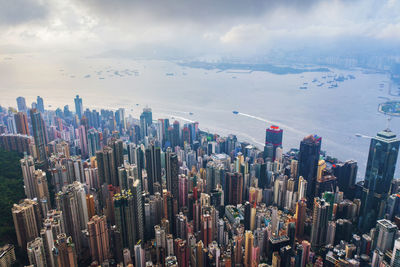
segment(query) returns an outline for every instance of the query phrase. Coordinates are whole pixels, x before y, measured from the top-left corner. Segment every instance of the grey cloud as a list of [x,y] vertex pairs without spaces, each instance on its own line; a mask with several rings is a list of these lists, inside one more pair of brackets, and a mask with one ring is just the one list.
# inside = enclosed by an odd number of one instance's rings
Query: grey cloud
[[110,16],[135,16],[135,14],[145,14],[153,19],[155,18],[174,21],[184,20],[188,19],[192,22],[196,22],[207,23],[210,19],[211,21],[229,19],[236,17],[256,17],[264,15],[270,11],[280,7],[291,8],[301,11],[305,11],[312,7],[319,0],[252,0],[248,1],[242,0],[151,0],[144,1],[140,0],[117,0],[113,1],[105,0],[90,0],[84,1],[74,0],[92,9],[90,11],[99,12],[103,15]]
[[10,26],[17,25],[36,20],[46,18],[48,11],[47,7],[42,3],[37,0],[0,0],[0,25]]

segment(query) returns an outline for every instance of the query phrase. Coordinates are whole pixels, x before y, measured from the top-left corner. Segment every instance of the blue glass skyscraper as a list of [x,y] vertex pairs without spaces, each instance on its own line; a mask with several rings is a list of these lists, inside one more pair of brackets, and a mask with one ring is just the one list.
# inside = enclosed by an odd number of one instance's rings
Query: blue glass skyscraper
[[359,226],[361,231],[364,232],[369,231],[376,224],[376,220],[383,216],[385,205],[393,178],[398,155],[400,142],[394,133],[388,129],[378,133],[376,137],[372,138],[371,141],[362,195],[362,202]]

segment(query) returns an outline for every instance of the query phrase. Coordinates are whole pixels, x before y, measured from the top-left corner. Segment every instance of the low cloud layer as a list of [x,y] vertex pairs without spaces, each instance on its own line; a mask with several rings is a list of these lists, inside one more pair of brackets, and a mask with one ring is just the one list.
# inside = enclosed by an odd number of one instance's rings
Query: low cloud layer
[[400,2],[395,0],[334,0],[328,1],[306,0],[255,0],[251,1],[229,0],[216,1],[212,0],[197,1],[177,0],[117,0],[113,1],[105,0],[0,0],[0,47],[3,52],[22,52],[69,51],[112,54],[112,51],[142,51],[146,54],[164,54],[164,56],[200,56],[263,55],[278,49],[293,51],[302,49],[335,46],[354,50],[363,49],[369,45],[393,48],[400,45]]

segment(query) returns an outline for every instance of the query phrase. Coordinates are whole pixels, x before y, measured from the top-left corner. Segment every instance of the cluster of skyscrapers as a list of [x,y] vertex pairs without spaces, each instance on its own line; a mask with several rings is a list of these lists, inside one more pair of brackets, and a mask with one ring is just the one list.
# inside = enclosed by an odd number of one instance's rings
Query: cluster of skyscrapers
[[[18,110],[0,108],[0,148],[21,152],[21,162],[26,198],[12,207],[12,211],[18,246],[27,252],[29,263],[34,266],[214,266],[218,267],[243,266],[400,266],[400,180],[394,178],[400,142],[389,129],[380,132],[371,140],[365,180],[357,182],[357,161],[340,162],[321,151],[322,137],[310,135],[301,140],[299,148],[284,152],[282,148],[283,129],[273,125],[266,129],[265,147],[263,151],[248,143],[239,141],[233,134],[226,137],[201,131],[197,122],[181,124],[164,119],[153,120],[151,108],[144,108],[139,120],[126,115],[124,109],[96,111],[84,108],[82,98],[75,96],[75,112],[70,111],[68,106],[54,111],[45,110],[41,96],[29,109],[23,96],[17,99]],[[3,248],[0,261],[15,261],[12,244]]]

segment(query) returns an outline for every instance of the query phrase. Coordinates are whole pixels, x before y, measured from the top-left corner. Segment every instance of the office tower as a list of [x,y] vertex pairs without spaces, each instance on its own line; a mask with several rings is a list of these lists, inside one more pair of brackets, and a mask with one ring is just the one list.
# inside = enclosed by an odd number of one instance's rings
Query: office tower
[[313,215],[313,219],[311,233],[311,245],[315,248],[317,248],[325,245],[328,225],[328,217],[329,209],[330,205],[323,199],[316,197],[314,200]]
[[151,108],[144,108],[142,113],[140,116],[140,122],[141,138],[147,137],[149,133],[148,130],[149,126],[151,126],[153,121]]
[[154,193],[154,183],[158,183],[161,184],[161,151],[159,147],[154,147],[156,146],[152,145],[150,147],[146,149],[145,154],[146,162],[146,166],[148,185],[148,189],[150,194],[153,195]]
[[88,129],[83,125],[80,125],[77,130],[78,130],[79,140],[79,145],[81,153],[80,153],[83,159],[87,158],[88,154],[88,142],[86,130]]
[[245,267],[249,267],[253,266],[252,261],[252,253],[253,249],[254,237],[251,231],[246,231],[245,236],[245,244],[244,261],[244,265]]
[[339,188],[339,190],[343,192],[346,197],[351,199],[354,197],[355,181],[356,183],[357,173],[358,169],[357,162],[353,160],[349,160],[344,163],[340,163],[332,165],[333,173],[337,178],[337,184]]
[[47,142],[47,137],[45,124],[40,112],[39,112],[35,109],[31,109],[30,112],[31,119],[32,123],[32,127],[35,144],[37,154],[37,158],[38,162],[45,163],[47,160],[47,154],[46,150]]
[[309,135],[302,140],[300,144],[299,158],[298,169],[299,170],[298,174],[304,178],[307,182],[307,190],[306,195],[309,200],[314,198],[315,183],[317,176],[317,172],[321,143],[322,138],[315,135],[316,136]]
[[224,191],[225,205],[235,205],[240,204],[242,203],[243,181],[243,177],[242,173],[238,173],[238,172],[233,173],[227,172],[225,175],[225,189]]
[[266,134],[265,145],[271,144],[273,147],[273,154],[272,161],[275,161],[276,154],[276,150],[277,148],[282,146],[283,130],[278,127],[278,126],[273,125],[266,129]]
[[44,111],[44,102],[42,97],[38,96],[37,97],[37,110],[38,108],[39,112],[44,113],[45,109]]
[[306,198],[307,186],[307,181],[301,176],[299,177],[298,190],[298,198],[299,200],[305,198]]
[[76,98],[74,99],[75,107],[75,112],[79,119],[81,119],[83,114],[81,113],[83,113],[83,109],[82,98],[79,97],[79,95],[76,95]]
[[42,238],[38,237],[35,240],[28,242],[27,247],[27,253],[29,261],[30,264],[35,266],[36,267],[46,267],[47,265],[46,260],[46,256],[43,242]]
[[383,219],[377,221],[377,227],[378,235],[376,243],[376,249],[377,249],[383,253],[385,253],[387,249],[392,249],[395,236],[395,235],[397,231],[397,226],[390,221],[385,219]]
[[113,149],[109,146],[105,146],[102,150],[96,152],[96,156],[98,171],[99,179],[101,184],[113,185],[117,185],[117,179],[116,168]]
[[16,128],[16,132],[23,135],[29,135],[29,127],[28,123],[27,114],[24,112],[19,112],[15,114],[14,113],[14,117]]
[[56,266],[61,267],[76,267],[78,266],[77,259],[77,249],[74,244],[72,239],[69,235],[69,237],[64,233],[58,235],[56,240],[55,243],[55,250],[53,250],[55,257],[56,262]]
[[115,220],[117,227],[121,233],[123,247],[127,247],[133,252],[133,248],[137,241],[144,239],[143,206],[142,201],[142,197],[140,187],[140,181],[136,180],[133,185],[132,193],[129,189],[128,191],[123,190],[119,193],[114,195],[113,199],[115,211]]
[[174,148],[177,146],[179,146],[181,142],[180,141],[180,125],[178,121],[174,121],[173,126],[171,141],[171,147]]
[[14,204],[12,208],[12,212],[13,220],[18,242],[19,247],[25,250],[27,243],[33,240],[39,236],[39,230],[41,226],[41,222],[42,218],[38,202],[30,199],[26,199],[18,204]]
[[21,167],[24,181],[25,196],[26,194],[27,198],[31,199],[35,198],[36,194],[36,186],[34,180],[34,175],[35,169],[34,160],[32,156],[25,156],[24,158],[20,160]]
[[301,199],[297,202],[296,207],[296,212],[295,216],[296,222],[296,237],[300,239],[301,238],[303,237],[304,233],[304,229],[306,217],[307,216],[306,211],[307,206],[306,201],[305,199]]
[[123,148],[123,142],[121,139],[117,139],[113,138],[109,140],[108,145],[110,147],[113,149],[115,164],[115,166],[116,170],[124,164],[123,153],[124,153]]
[[326,241],[326,244],[329,245],[333,246],[335,242],[336,224],[334,221],[329,221],[328,225]]
[[298,177],[298,161],[294,159],[291,160],[290,169],[290,176],[291,178],[295,178]]
[[395,242],[392,254],[390,266],[395,267],[399,267],[400,265],[400,238],[397,238]]
[[1,267],[5,267],[12,266],[15,262],[16,261],[15,250],[14,246],[11,244],[5,244],[4,246],[0,247],[0,265]]
[[167,190],[172,194],[175,199],[178,199],[179,192],[178,181],[179,181],[178,176],[179,171],[178,158],[176,154],[177,153],[166,153],[166,180]]
[[88,144],[87,142],[89,157],[91,157],[95,156],[97,151],[101,149],[101,142],[100,144],[101,137],[101,133],[97,131],[98,130],[92,128],[87,131],[87,138]]
[[125,113],[125,109],[123,108],[119,108],[116,112],[115,114],[116,120],[117,125],[119,126],[119,130],[126,130],[126,126]]
[[25,98],[20,96],[21,97],[17,97],[16,102],[17,100],[17,105],[19,113],[20,112],[27,112],[27,108]]
[[145,254],[144,249],[143,249],[141,244],[139,243],[134,246],[134,249],[135,267],[145,267]]
[[82,248],[82,244],[81,240],[82,230],[85,230],[87,228],[88,218],[88,211],[86,201],[86,195],[84,185],[76,181],[73,183],[63,187],[63,190],[56,194],[57,209],[62,211],[64,216],[65,228],[67,236],[72,236],[73,243],[75,244],[76,250],[78,254],[80,253]]
[[384,210],[383,210],[394,175],[400,142],[394,133],[388,129],[378,133],[377,136],[371,139],[370,147],[361,201],[362,203],[360,213],[360,222],[359,226],[361,231],[365,232],[372,228],[377,219],[381,218],[383,215]]
[[96,261],[101,264],[104,260],[108,259],[110,255],[109,238],[109,234],[107,226],[107,221],[105,216],[100,216],[96,215],[91,218],[92,219],[88,222],[87,227],[89,235],[89,243],[90,253],[92,261]]

